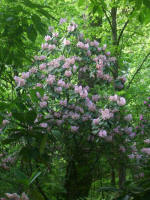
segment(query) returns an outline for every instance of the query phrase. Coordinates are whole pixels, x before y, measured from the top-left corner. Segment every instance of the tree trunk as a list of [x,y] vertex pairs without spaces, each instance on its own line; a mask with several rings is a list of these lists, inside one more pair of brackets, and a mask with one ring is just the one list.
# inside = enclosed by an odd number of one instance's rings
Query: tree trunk
[[76,199],[87,197],[92,183],[92,175],[91,164],[88,160],[88,156],[85,156],[87,157],[81,155],[80,158],[80,159],[69,161],[68,164],[66,172],[66,179],[65,183],[66,195],[66,200],[78,200]]
[[119,185],[120,189],[124,187],[123,186],[126,180],[126,167],[122,165],[121,165],[119,169]]

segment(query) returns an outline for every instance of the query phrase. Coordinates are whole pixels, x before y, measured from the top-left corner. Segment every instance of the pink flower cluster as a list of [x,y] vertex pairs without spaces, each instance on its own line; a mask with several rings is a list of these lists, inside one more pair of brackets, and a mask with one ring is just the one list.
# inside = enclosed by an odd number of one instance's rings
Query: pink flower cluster
[[14,79],[17,84],[17,87],[21,87],[25,85],[26,81],[26,80],[17,76],[15,76]]
[[[21,200],[29,200],[28,196],[24,193],[21,194],[21,196],[16,193],[11,194],[9,193],[5,193],[5,194],[8,199]],[[5,198],[2,199],[7,200]]]
[[71,42],[65,38],[63,41],[64,46],[67,46],[71,44]]
[[100,120],[99,118],[95,118],[97,119],[93,119],[93,123],[94,125],[98,125]]
[[110,96],[109,99],[111,101],[118,102],[116,103],[120,106],[122,106],[126,104],[126,101],[124,97],[120,97],[116,95],[112,96]]
[[112,112],[108,109],[103,109],[105,110],[101,110],[102,119],[105,120],[112,118],[114,116]]
[[89,46],[89,44],[88,43],[84,44],[84,43],[79,41],[77,44],[77,48],[78,47],[82,49],[88,50]]
[[71,131],[73,132],[77,132],[79,128],[78,126],[71,126]]
[[68,28],[68,32],[72,32],[79,26],[73,22],[68,26],[67,30]]
[[46,56],[44,55],[40,55],[42,56],[36,56],[33,58],[37,61],[41,61],[46,59]]
[[82,87],[83,86],[79,86],[75,85],[74,90],[74,92],[80,95],[80,97],[85,99],[88,95],[88,93],[87,89]]
[[48,85],[52,85],[54,83],[55,79],[55,75],[53,75],[49,74],[47,80],[46,81]]
[[107,134],[106,130],[100,130],[98,134],[98,136],[103,138],[107,136]]
[[150,148],[142,148],[141,151],[142,152],[147,154],[150,155]]
[[123,118],[127,121],[131,121],[132,119],[132,114],[129,114],[127,115]]
[[144,143],[149,144],[150,144],[150,139],[146,139],[145,138]]

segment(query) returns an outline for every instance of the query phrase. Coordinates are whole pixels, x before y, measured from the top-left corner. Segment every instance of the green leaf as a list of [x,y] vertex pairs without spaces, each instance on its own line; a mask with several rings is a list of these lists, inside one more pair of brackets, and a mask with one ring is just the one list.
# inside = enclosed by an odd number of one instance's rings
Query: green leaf
[[36,170],[35,173],[34,171],[29,180],[29,185],[30,185],[41,175],[41,171],[37,172]]
[[41,21],[40,17],[38,15],[34,14],[35,15],[31,15],[33,16],[31,17],[34,24],[36,28],[41,35],[45,35],[46,32],[45,27],[45,26]]
[[33,124],[35,120],[37,115],[35,111],[31,110],[32,111],[27,111],[29,112],[25,113],[25,121],[29,123],[29,124]]
[[18,112],[17,111],[13,111],[12,114],[13,117],[17,120],[24,123],[25,122],[24,113]]
[[150,8],[150,0],[143,0],[144,5],[149,8]]
[[57,19],[50,14],[48,14],[50,13],[43,9],[38,9],[37,12],[41,13],[43,15],[48,19],[52,19],[51,18],[55,20]]
[[40,93],[41,97],[44,95],[44,90],[41,88],[38,87],[35,89],[30,90],[30,95],[33,102],[38,102],[38,98],[36,94],[38,91]]
[[122,190],[112,187],[101,187],[100,186],[99,191],[105,191],[116,192],[120,192]]
[[79,7],[84,5],[85,1],[83,0],[78,0],[78,5]]
[[48,134],[45,134],[43,138],[42,139],[40,146],[40,154],[42,154],[43,153],[47,142]]
[[28,28],[27,30],[27,34],[29,39],[34,42],[36,40],[37,34],[37,33],[32,23]]

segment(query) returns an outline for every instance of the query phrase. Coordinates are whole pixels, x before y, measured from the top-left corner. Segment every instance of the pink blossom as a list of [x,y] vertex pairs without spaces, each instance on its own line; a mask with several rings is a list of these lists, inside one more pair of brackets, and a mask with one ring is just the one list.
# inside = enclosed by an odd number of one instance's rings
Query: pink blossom
[[58,79],[57,85],[61,87],[65,87],[66,84],[65,83],[61,78],[59,81]]
[[99,137],[106,137],[107,136],[107,132],[104,130],[100,130],[98,134]]
[[46,123],[42,123],[39,125],[43,128],[47,128],[48,126],[48,124]]
[[140,120],[143,120],[143,115],[140,115]]
[[45,95],[44,96],[42,99],[44,101],[48,101],[49,97]]
[[59,34],[56,32],[52,34],[54,38],[55,37],[58,37]]
[[65,121],[61,120],[56,120],[56,122],[58,126],[63,125],[61,124]]
[[36,86],[42,88],[44,86],[40,83],[37,83]]
[[65,38],[63,41],[64,46],[67,46],[71,44],[71,42]]
[[82,117],[82,121],[84,122],[89,120],[90,119],[90,115],[85,115],[83,116]]
[[24,79],[25,79],[29,78],[30,74],[29,72],[25,72],[27,73],[23,72],[21,77]]
[[112,54],[110,52],[106,52],[106,55],[109,56]]
[[99,123],[99,118],[95,119],[93,119],[93,123],[94,125],[98,125]]
[[126,102],[125,98],[121,97],[119,98],[121,99],[117,100],[117,104],[120,106],[122,106],[126,104]]
[[48,43],[45,43],[41,45],[42,50],[43,49],[47,49],[49,45]]
[[105,110],[101,110],[102,118],[104,120],[109,119],[113,117],[113,113],[111,113],[109,109],[103,109]]
[[46,68],[46,63],[42,63],[42,65],[41,63],[39,67],[40,69],[41,70],[47,69]]
[[19,85],[16,86],[20,87],[24,86],[26,82],[26,80],[22,78],[15,76],[14,78],[15,82]]
[[28,196],[24,193],[22,193],[21,198],[21,200],[29,200]]
[[80,93],[80,97],[82,98],[86,98],[88,95],[88,93],[86,89],[84,88]]
[[47,107],[47,102],[46,101],[42,101],[41,103],[40,101],[40,107],[43,108]]
[[92,98],[93,101],[97,102],[100,98],[100,96],[98,95],[93,95]]
[[65,106],[67,106],[67,100],[60,100],[60,105]]
[[87,52],[87,56],[91,56],[91,51],[89,49]]
[[71,131],[73,132],[77,132],[79,128],[78,126],[71,126]]
[[80,118],[80,114],[76,113],[70,113],[72,119],[76,120]]
[[71,77],[72,73],[72,72],[68,70],[66,71],[65,72],[65,76],[67,77]]
[[55,89],[55,92],[60,93],[62,92],[62,87],[55,87],[54,91]]
[[131,154],[127,156],[131,159],[134,159],[135,157],[135,155],[133,154]]
[[135,132],[131,133],[128,135],[132,138],[133,138],[137,135],[136,134]]
[[87,43],[85,44],[84,45],[84,49],[88,50],[89,46],[89,44]]
[[105,51],[107,47],[107,46],[108,45],[104,44],[102,49],[104,50],[102,51]]
[[150,148],[142,148],[141,151],[142,152],[147,154],[150,155]]
[[58,118],[62,115],[58,112],[54,112],[54,116]]
[[85,48],[84,43],[83,43],[79,41],[77,44],[77,48],[78,47],[82,49],[84,49]]
[[76,24],[73,22],[72,24],[68,26],[68,29],[67,27],[68,32],[72,32],[77,28],[77,24]]
[[146,139],[145,138],[144,143],[149,144],[150,144],[150,139]]
[[66,22],[67,20],[65,18],[61,18],[59,22],[59,24],[62,24]]
[[41,98],[41,96],[39,92],[36,92],[36,96],[39,98]]
[[87,106],[89,110],[93,112],[94,111],[96,110],[96,105],[91,101],[87,98],[86,101]]
[[95,40],[94,39],[94,43],[93,41],[95,47],[98,47],[99,46],[99,42]]
[[33,58],[37,61],[41,61],[46,59],[46,56],[42,55],[40,56],[36,56]]
[[102,49],[103,48],[98,48],[96,49],[100,52]]
[[82,86],[79,86],[75,85],[74,88],[75,93],[78,93],[82,92]]
[[45,35],[45,41],[48,41],[52,39],[51,36],[47,35],[46,37]]
[[78,111],[83,114],[84,113],[84,109],[82,107],[78,106],[77,107],[76,105],[75,110]]
[[20,196],[15,193],[11,194],[10,193],[6,193],[4,194],[8,197],[7,198],[11,199],[20,200]]
[[52,85],[53,84],[55,80],[55,76],[53,75],[49,75],[47,79],[46,80],[46,81],[48,85]]
[[131,121],[132,119],[132,114],[129,114],[127,115],[123,118],[127,121]]
[[77,66],[75,64],[73,67],[73,72],[76,72],[77,68]]
[[36,73],[37,72],[37,68],[36,67],[32,67],[29,71],[30,74]]
[[8,120],[7,120],[3,120],[2,123],[4,126],[10,123],[9,122]]
[[47,57],[43,55],[42,54],[39,58],[40,61],[47,59],[45,58]]
[[56,45],[52,44],[54,45],[48,45],[48,50],[50,51],[56,49]]

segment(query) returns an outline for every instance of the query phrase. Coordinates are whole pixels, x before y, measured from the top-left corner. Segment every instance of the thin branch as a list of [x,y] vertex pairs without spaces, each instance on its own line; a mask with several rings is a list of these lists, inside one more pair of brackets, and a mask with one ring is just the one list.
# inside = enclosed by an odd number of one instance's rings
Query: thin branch
[[128,86],[126,87],[128,90],[135,77],[141,69],[143,65],[150,55],[150,51],[145,57],[142,62],[140,66],[138,68],[129,82]]
[[[125,23],[119,35],[117,43],[119,46],[120,41],[124,31],[127,26],[129,22],[129,18]],[[129,15],[130,16],[131,16],[134,10],[134,8]]]
[[120,41],[124,31],[127,26],[129,22],[129,18],[125,23],[119,35],[117,43],[119,46]]
[[104,13],[106,17],[111,28],[112,30],[112,24],[108,15],[107,14],[106,10],[102,7]]

